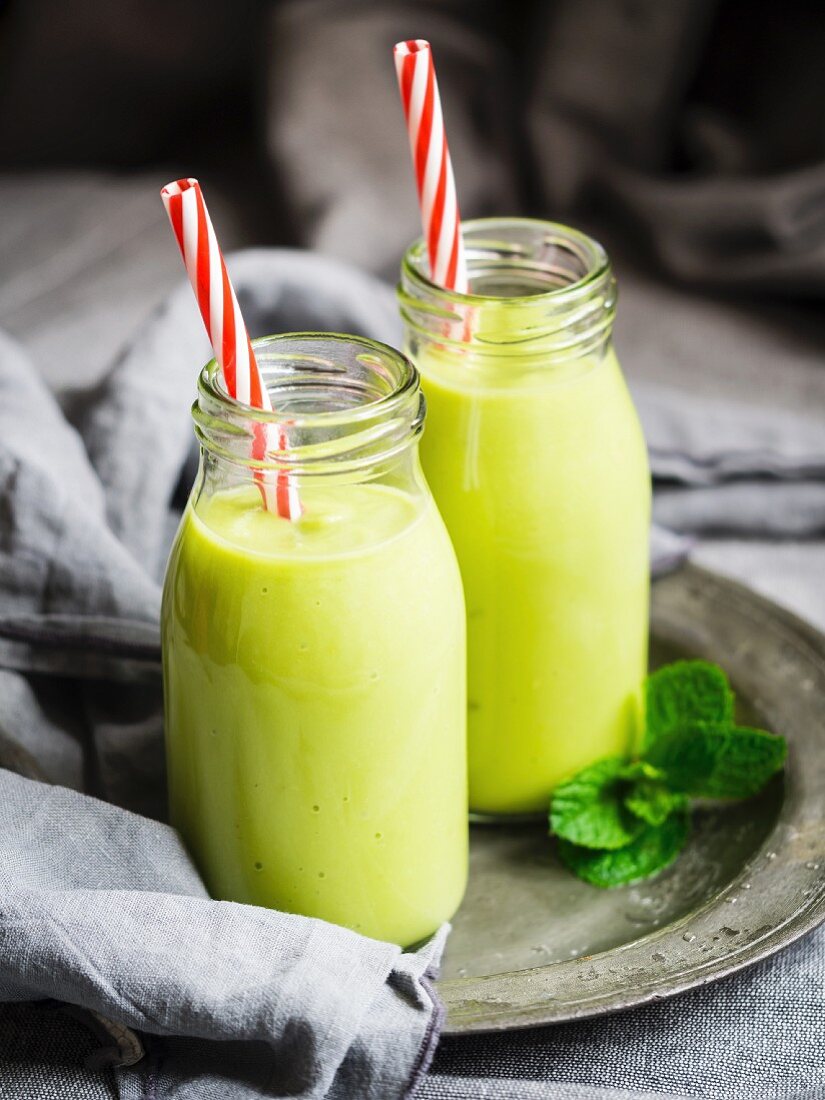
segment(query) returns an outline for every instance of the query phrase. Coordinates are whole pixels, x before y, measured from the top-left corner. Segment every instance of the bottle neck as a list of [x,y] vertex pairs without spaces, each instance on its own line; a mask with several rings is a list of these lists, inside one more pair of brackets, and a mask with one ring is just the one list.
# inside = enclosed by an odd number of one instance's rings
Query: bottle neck
[[[254,409],[228,396],[218,364],[213,360],[202,369],[192,414],[206,474],[227,483],[267,479],[286,473],[300,485],[317,480],[368,481],[410,464],[423,426],[425,407],[417,372],[406,357],[386,345],[357,337],[318,333],[299,333],[266,337],[252,342],[272,409]],[[264,451],[254,444],[263,437],[266,441]]]
[[517,362],[526,367],[581,359],[604,351],[611,337],[616,301],[615,281],[606,252],[596,241],[575,230],[557,224],[524,218],[472,220],[462,226],[472,294],[457,294],[430,282],[424,241],[416,241],[404,257],[398,294],[401,313],[411,344],[420,346],[437,345],[440,353],[478,360],[488,365]]

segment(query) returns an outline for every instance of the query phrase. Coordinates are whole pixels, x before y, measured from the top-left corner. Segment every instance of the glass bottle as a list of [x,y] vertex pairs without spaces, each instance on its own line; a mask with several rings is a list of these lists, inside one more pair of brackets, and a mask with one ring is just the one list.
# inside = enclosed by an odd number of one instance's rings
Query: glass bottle
[[629,752],[637,735],[640,689],[646,670],[648,625],[650,480],[644,439],[611,342],[616,287],[607,256],[597,241],[567,227],[537,220],[509,218],[470,221],[463,228],[472,294],[452,293],[430,282],[424,242],[414,243],[404,258],[398,292],[407,352],[420,370],[428,407],[428,430],[421,446],[424,469],[453,541],[463,577],[468,619],[468,731],[470,807],[478,815],[523,815],[546,811],[550,792],[559,781],[602,756]]
[[[161,613],[170,811],[214,896],[322,918],[407,946],[427,936],[455,912],[464,889],[467,865],[465,617],[459,571],[447,533],[422,474],[417,451],[425,410],[416,370],[402,354],[370,340],[326,334],[290,334],[253,342],[275,413],[248,408],[227,396],[214,361],[201,372],[193,415],[201,452],[200,468],[168,565]],[[290,477],[302,504],[301,518],[289,520],[263,508],[261,482]],[[272,423],[287,437],[287,447],[253,461],[252,437]]]

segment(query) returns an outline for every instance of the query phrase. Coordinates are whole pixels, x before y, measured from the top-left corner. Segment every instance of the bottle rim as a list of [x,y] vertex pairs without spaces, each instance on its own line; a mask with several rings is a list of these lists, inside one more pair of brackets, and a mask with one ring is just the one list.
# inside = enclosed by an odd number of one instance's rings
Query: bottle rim
[[[612,330],[616,301],[615,281],[606,251],[595,239],[580,231],[558,223],[529,218],[479,218],[461,224],[472,292],[464,293],[443,288],[431,281],[425,241],[420,237],[405,251],[397,294],[402,317],[409,330],[450,350],[470,351],[483,357],[540,356],[558,358],[582,355],[604,344]],[[499,289],[506,284],[508,292],[479,292],[479,287]],[[520,285],[530,287],[526,293],[511,292]]]
[[[254,469],[290,470],[302,474],[358,469],[389,459],[405,448],[421,433],[425,409],[418,371],[404,354],[381,342],[352,334],[317,332],[293,332],[266,336],[251,341],[273,409],[254,408],[229,394],[215,358],[206,363],[199,373],[196,399],[191,409],[197,440],[210,455]],[[268,446],[264,459],[252,459],[251,442],[262,429],[281,443]]]
[[478,254],[486,242],[479,234],[493,232],[507,243],[508,232],[516,231],[528,229],[533,231],[537,238],[549,237],[576,249],[587,267],[578,278],[541,290],[519,295],[478,294],[471,291],[461,292],[442,287],[430,278],[425,238],[419,237],[407,248],[402,261],[402,274],[417,284],[421,284],[447,302],[464,303],[471,305],[502,303],[513,306],[535,306],[541,299],[558,302],[561,298],[570,299],[589,292],[611,269],[609,258],[603,246],[593,238],[581,231],[563,224],[536,218],[518,217],[487,217],[464,221],[461,226],[471,283],[473,268],[478,267],[484,257]]

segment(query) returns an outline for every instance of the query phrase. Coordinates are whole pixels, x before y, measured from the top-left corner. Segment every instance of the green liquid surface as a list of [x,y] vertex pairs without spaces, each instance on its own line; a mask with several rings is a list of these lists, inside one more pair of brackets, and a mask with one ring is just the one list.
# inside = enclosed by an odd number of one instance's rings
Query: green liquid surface
[[293,523],[264,511],[255,487],[218,492],[187,509],[171,558],[164,597],[163,636],[168,765],[172,817],[193,852],[212,895],[332,920],[370,936],[408,945],[428,935],[456,910],[464,889],[467,867],[464,609],[459,575],[443,524],[431,502],[383,485],[335,485],[302,488],[303,518]]
[[516,362],[497,362],[494,374],[476,361],[430,347],[416,354],[429,411],[420,453],[425,472],[456,549],[464,583],[468,630],[468,723],[470,808],[490,815],[546,813],[550,791],[564,777],[602,756],[628,752],[637,736],[640,688],[646,669],[648,626],[648,541],[650,489],[646,452],[640,427],[615,356],[577,360],[560,368],[546,362],[526,371]]

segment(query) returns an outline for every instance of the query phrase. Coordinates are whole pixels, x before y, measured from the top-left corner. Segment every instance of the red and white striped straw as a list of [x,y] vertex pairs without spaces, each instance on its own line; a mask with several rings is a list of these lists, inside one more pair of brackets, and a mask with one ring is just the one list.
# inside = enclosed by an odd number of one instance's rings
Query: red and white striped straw
[[454,176],[447,143],[437,82],[429,42],[418,39],[396,43],[393,53],[407,125],[420,205],[423,230],[428,250],[431,280],[440,286],[462,293],[468,293],[468,280]]
[[[254,408],[271,410],[269,394],[264,384],[198,181],[192,177],[172,182],[161,189],[161,196],[182,256],[217,361],[221,370],[226,389],[230,396]],[[281,470],[277,476],[274,495],[262,472],[256,473],[266,508],[286,518],[297,519],[302,512],[294,480]],[[268,449],[269,425],[256,425],[253,441],[253,458],[264,459]],[[278,448],[284,451],[288,442],[283,427],[274,427],[278,435]]]

